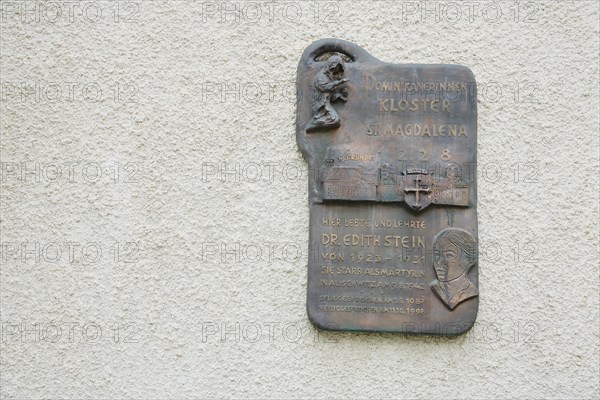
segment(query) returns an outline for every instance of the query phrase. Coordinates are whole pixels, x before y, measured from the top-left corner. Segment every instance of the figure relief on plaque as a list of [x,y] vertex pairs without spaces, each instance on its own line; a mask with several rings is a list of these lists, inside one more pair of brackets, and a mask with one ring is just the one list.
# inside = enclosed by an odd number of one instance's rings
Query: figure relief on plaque
[[331,129],[340,127],[340,118],[332,103],[347,101],[348,89],[342,86],[349,80],[343,77],[345,70],[345,64],[343,58],[339,55],[332,55],[328,59],[325,65],[317,74],[314,81],[314,88],[312,106],[313,117],[306,127],[306,132],[313,132],[320,129]]
[[455,228],[448,228],[441,231],[435,236],[433,244],[434,256],[434,268],[438,279],[431,282],[430,286],[434,293],[452,310],[460,303],[479,294],[478,288],[468,278],[468,272],[477,261],[477,244],[475,238],[468,232],[464,230]]

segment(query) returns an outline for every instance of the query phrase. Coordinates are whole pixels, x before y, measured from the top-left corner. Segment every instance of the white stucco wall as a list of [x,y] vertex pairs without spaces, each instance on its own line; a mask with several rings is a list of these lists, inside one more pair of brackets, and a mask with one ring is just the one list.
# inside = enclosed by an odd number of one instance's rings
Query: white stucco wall
[[[292,398],[313,396],[319,398],[599,398],[600,392],[598,243],[599,161],[599,9],[597,1],[521,1],[518,15],[513,1],[429,2],[424,16],[419,2],[365,1],[264,3],[228,2],[243,14],[225,13],[220,2],[144,1],[84,1],[73,10],[68,2],[24,4],[38,15],[23,14],[22,2],[2,1],[1,46],[1,243],[1,398]],[[379,59],[390,62],[451,63],[469,65],[479,81],[479,157],[480,306],[477,326],[467,334],[454,339],[395,335],[316,332],[307,319],[305,305],[308,230],[307,171],[295,142],[295,76],[298,59],[306,45],[325,36],[353,41]]]

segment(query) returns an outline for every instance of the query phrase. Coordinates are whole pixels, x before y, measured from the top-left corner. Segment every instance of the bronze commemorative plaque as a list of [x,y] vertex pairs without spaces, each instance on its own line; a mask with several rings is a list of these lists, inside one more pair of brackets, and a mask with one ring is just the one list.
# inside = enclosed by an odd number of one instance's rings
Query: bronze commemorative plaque
[[475,79],[469,68],[457,65],[393,64],[380,61],[355,44],[335,39],[324,39],[309,45],[300,59],[297,75],[297,142],[310,170],[308,192],[310,212],[307,309],[310,320],[322,329],[355,331],[377,331],[455,335],[467,331],[475,322],[478,306],[478,261],[476,199],[476,162],[477,120]]

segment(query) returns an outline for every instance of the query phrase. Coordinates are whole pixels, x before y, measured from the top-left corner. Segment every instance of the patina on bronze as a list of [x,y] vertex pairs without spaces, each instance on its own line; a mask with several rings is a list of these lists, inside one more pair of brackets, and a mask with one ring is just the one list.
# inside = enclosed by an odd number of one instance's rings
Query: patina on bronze
[[450,335],[459,334],[471,328],[476,318],[479,298],[478,279],[476,193],[476,155],[477,133],[476,89],[474,75],[467,67],[455,65],[394,64],[381,62],[356,45],[336,39],[324,39],[309,45],[300,59],[297,78],[297,143],[309,166],[309,190],[310,220],[307,309],[310,320],[318,327],[335,330],[422,333]]

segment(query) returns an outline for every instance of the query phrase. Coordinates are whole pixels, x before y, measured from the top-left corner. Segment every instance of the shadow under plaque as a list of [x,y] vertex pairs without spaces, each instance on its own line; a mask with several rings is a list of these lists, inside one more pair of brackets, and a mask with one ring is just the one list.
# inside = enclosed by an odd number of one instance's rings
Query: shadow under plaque
[[478,281],[476,193],[477,100],[475,79],[469,68],[457,65],[394,64],[380,61],[355,44],[337,39],[324,39],[309,45],[300,59],[297,75],[297,143],[309,167],[309,193],[310,217],[307,308],[309,319],[318,327],[331,330],[397,332],[454,335],[467,331],[475,322],[478,306]]

